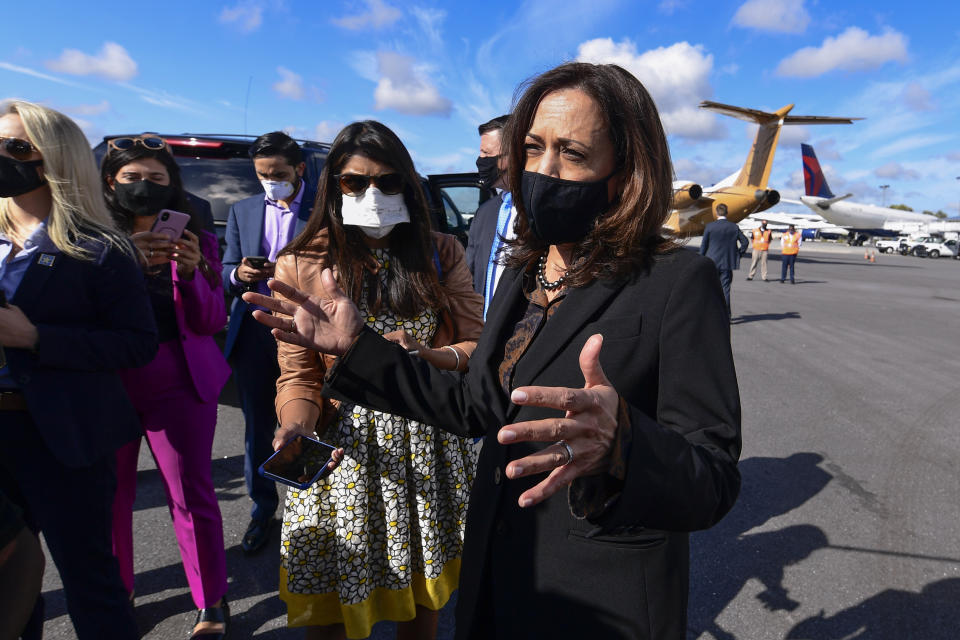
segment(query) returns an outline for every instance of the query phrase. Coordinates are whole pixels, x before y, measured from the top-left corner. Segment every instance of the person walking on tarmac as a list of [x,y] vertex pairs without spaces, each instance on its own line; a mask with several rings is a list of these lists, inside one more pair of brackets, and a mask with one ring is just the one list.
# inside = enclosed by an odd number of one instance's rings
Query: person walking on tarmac
[[781,275],[780,282],[784,283],[789,267],[790,283],[795,284],[794,272],[796,259],[802,242],[802,233],[796,230],[794,225],[789,225],[787,232],[781,234]]
[[706,225],[700,245],[699,253],[711,259],[715,264],[722,288],[729,317],[731,312],[730,293],[732,278],[732,271],[739,269],[741,257],[745,254],[749,244],[747,237],[740,231],[738,225],[726,219],[727,209],[725,204],[721,203],[716,206],[716,220]]
[[750,270],[746,280],[751,281],[755,275],[759,264],[763,282],[768,282],[768,271],[767,267],[768,253],[772,233],[767,227],[767,221],[762,219],[760,227],[753,230],[751,235],[752,241],[752,256]]

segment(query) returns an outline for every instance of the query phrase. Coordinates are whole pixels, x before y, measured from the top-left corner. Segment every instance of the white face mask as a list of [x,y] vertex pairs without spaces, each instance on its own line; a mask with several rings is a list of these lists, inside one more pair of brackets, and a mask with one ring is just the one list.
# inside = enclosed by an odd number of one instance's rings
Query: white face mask
[[261,184],[268,198],[275,201],[285,200],[294,193],[294,187],[290,182],[282,181],[283,182],[265,180],[261,180]]
[[377,187],[371,186],[363,194],[355,196],[343,194],[341,212],[344,225],[351,225],[358,226],[368,237],[379,238],[385,237],[399,223],[410,222],[409,213],[402,193],[393,195],[385,195]]

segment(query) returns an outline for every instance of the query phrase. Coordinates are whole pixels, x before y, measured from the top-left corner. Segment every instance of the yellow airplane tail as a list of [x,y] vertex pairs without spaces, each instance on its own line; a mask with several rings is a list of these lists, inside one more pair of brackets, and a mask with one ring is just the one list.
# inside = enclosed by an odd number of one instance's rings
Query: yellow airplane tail
[[757,123],[759,127],[755,139],[741,171],[732,184],[736,186],[766,189],[782,125],[801,124],[850,124],[862,118],[849,118],[818,116],[788,116],[794,105],[789,104],[774,112],[768,112],[707,101],[703,101],[699,107],[742,120]]

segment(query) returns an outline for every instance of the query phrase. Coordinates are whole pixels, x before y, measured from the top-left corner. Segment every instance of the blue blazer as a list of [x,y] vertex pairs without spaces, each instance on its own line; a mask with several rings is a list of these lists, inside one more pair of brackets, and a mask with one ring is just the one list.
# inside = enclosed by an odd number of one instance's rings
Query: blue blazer
[[749,247],[749,241],[736,224],[726,219],[719,219],[706,225],[700,247],[699,253],[709,258],[715,263],[718,270],[735,270],[739,268],[740,259]]
[[[223,285],[227,293],[236,296],[230,308],[229,321],[224,351],[225,357],[229,357],[249,306],[239,297],[246,289],[233,285],[230,276],[244,257],[261,255],[266,202],[263,193],[242,200],[232,205],[229,211],[225,236],[226,246],[222,262]],[[312,211],[316,192],[306,182],[294,234],[299,235],[306,225]]]
[[36,352],[25,349],[6,349],[9,370],[25,396],[30,416],[53,454],[67,467],[89,466],[142,434],[139,420],[122,384],[117,370],[145,366],[157,353],[157,330],[141,269],[132,258],[101,243],[89,246],[96,257],[93,261],[75,259],[62,253],[48,237],[43,240],[10,303],[17,305],[38,329],[39,340]]

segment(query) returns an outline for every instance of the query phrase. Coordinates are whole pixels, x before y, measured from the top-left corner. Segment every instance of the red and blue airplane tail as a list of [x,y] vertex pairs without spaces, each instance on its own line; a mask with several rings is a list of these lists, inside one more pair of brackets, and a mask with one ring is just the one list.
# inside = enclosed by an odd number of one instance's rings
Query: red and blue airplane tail
[[805,188],[805,192],[807,196],[813,196],[825,198],[831,198],[835,197],[828,186],[812,146],[805,144],[801,144],[803,169]]

